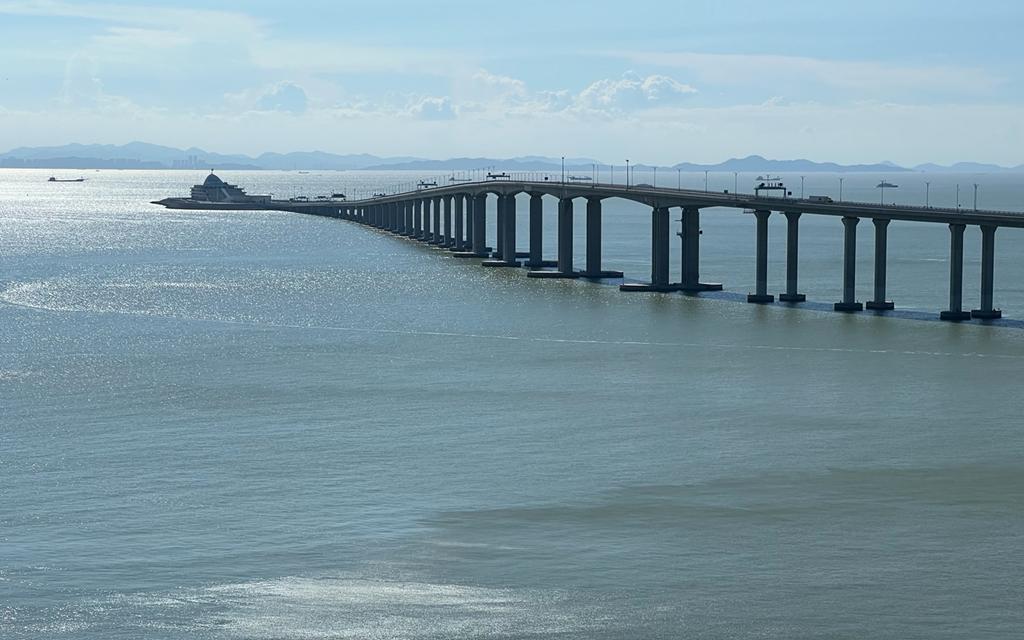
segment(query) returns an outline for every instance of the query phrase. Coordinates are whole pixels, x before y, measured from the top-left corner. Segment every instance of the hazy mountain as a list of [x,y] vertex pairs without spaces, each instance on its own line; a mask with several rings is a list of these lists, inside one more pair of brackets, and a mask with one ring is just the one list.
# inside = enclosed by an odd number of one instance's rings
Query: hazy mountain
[[[18,147],[0,155],[0,167],[76,168],[201,169],[340,170],[374,169],[384,170],[463,171],[491,168],[498,170],[558,172],[562,166],[562,158],[543,156],[523,156],[505,159],[481,157],[461,157],[444,160],[425,159],[407,156],[381,157],[369,154],[337,154],[319,151],[280,153],[267,152],[255,157],[239,154],[223,154],[196,148],[181,149],[141,142],[133,142],[123,145],[79,144],[45,147]],[[971,173],[1024,171],[1024,165],[1013,167],[967,162],[945,166],[929,163],[907,168],[889,162],[847,165],[802,159],[776,160],[752,155],[715,164],[682,163],[663,168],[687,171],[808,173],[817,172],[952,172]],[[587,157],[566,157],[565,168],[577,172],[589,172],[593,165],[608,167],[606,163]],[[654,165],[635,163],[635,168],[651,170]]]
[[202,169],[360,169],[372,165],[390,162],[404,162],[416,159],[406,156],[386,158],[365,154],[340,155],[323,152],[264,153],[256,158],[240,154],[223,154],[196,148],[182,149],[140,142],[134,142],[123,145],[80,144],[75,143],[56,147],[22,147],[0,154],[0,166],[13,167],[82,168],[132,168],[155,169],[173,168]]
[[673,166],[672,169],[680,169],[684,171],[725,171],[748,172],[785,172],[789,173],[806,172],[876,172],[909,171],[911,170],[888,162],[868,164],[842,165],[830,162],[816,162],[804,159],[786,160],[767,159],[757,155],[753,155],[743,158],[735,158],[716,164],[704,164],[682,163]]

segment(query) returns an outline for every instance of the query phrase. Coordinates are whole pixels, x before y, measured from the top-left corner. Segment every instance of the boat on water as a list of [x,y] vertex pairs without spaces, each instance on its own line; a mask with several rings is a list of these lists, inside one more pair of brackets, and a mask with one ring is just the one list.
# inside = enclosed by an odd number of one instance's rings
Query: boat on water
[[182,209],[224,209],[243,210],[251,208],[255,205],[267,205],[271,203],[271,195],[249,195],[240,187],[227,183],[212,172],[206,178],[203,183],[192,187],[189,198],[169,198],[152,202],[169,208]]
[[84,182],[86,178],[82,177],[71,179],[63,179],[52,176],[48,178],[47,182]]
[[876,188],[898,188],[899,185],[888,182],[884,180],[877,185],[876,184]]

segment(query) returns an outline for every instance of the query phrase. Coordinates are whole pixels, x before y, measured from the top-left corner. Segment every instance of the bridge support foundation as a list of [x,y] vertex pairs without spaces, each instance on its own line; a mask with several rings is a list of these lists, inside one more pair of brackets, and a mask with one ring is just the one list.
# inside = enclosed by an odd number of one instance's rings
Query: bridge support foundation
[[534,278],[576,278],[580,276],[573,268],[573,200],[569,198],[560,198],[558,206],[557,231],[557,270],[553,271],[545,270],[531,270],[527,275]]
[[855,277],[856,273],[856,228],[860,218],[847,216],[842,218],[844,226],[844,257],[843,280],[843,300],[834,304],[834,311],[851,312],[863,311],[863,304],[856,301]]
[[601,198],[591,197],[587,199],[586,216],[586,268],[579,276],[590,279],[613,278],[622,278],[623,272],[602,269],[602,208]]
[[665,207],[653,207],[652,212],[651,239],[651,283],[624,283],[618,288],[622,291],[649,291],[666,292],[679,290],[681,285],[669,283],[669,250],[670,228],[669,209]]
[[497,201],[498,250],[495,253],[497,259],[482,262],[483,266],[494,267],[518,267],[519,263],[516,257],[516,202],[514,194],[499,194]]
[[442,197],[435,197],[432,201],[432,219],[431,230],[429,236],[429,244],[434,245],[442,244],[441,219]]
[[997,227],[984,224],[981,228],[982,237],[981,274],[981,308],[972,310],[971,314],[973,318],[982,319],[997,319],[1002,317],[1001,310],[993,308],[994,260],[994,240]]
[[874,263],[874,290],[873,299],[865,303],[865,307],[870,310],[881,311],[894,309],[894,302],[886,300],[887,268],[887,230],[890,220],[875,218],[872,221],[875,228]]
[[773,303],[775,299],[773,294],[767,294],[768,246],[768,223],[771,211],[757,209],[754,213],[756,220],[755,293],[747,295],[748,303],[764,304]]
[[797,212],[784,212],[787,222],[786,278],[786,292],[778,295],[779,302],[796,303],[806,301],[806,295],[798,292],[798,263],[799,241],[799,221],[801,214]]
[[722,285],[718,283],[702,283],[699,276],[700,268],[700,238],[701,234],[699,209],[694,207],[683,207],[681,215],[681,230],[678,234],[681,240],[681,290],[688,293],[693,293],[705,291],[722,290]]
[[522,266],[532,269],[539,269],[543,267],[557,267],[557,261],[543,261],[543,196],[539,193],[531,193],[529,205],[529,256]]
[[940,313],[940,319],[950,321],[963,321],[971,318],[971,313],[962,309],[963,246],[963,240],[966,224],[953,223],[949,225],[951,237],[950,258],[949,308]]
[[465,229],[464,220],[464,207],[465,199],[462,194],[456,194],[453,199],[454,213],[454,233],[451,245],[451,252],[463,251],[465,246],[464,233]]

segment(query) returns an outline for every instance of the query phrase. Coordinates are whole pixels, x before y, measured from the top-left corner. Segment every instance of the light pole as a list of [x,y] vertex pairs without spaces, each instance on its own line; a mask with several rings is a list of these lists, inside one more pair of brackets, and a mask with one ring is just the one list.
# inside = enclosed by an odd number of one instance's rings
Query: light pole
[[681,190],[681,168],[677,168],[677,190]]
[[801,176],[801,199],[804,199],[804,184],[805,176]]
[[704,170],[705,176],[705,192],[708,192],[708,170]]
[[929,208],[930,194],[930,182],[926,180],[926,208]]
[[625,182],[626,186],[627,191],[629,187],[630,176],[629,167],[629,160],[627,159],[625,160],[626,164],[626,180]]
[[738,193],[738,172],[734,172],[734,188],[733,193],[734,195]]
[[657,168],[656,164],[653,168],[652,184],[656,189],[657,185],[656,183],[657,177],[656,179],[657,173]]
[[879,186],[881,192],[880,197],[880,204],[884,206],[884,190],[886,182],[884,178],[878,186]]
[[565,181],[565,160],[564,156],[565,155],[561,156],[561,164],[562,182],[564,185]]
[[845,178],[841,177],[839,179],[839,200],[841,203],[842,199],[843,183],[844,179]]
[[974,182],[973,186],[974,190],[973,203],[973,207],[974,211],[977,211],[977,202],[978,184]]
[[956,202],[957,208],[959,211],[960,207],[960,186],[958,183],[956,186]]

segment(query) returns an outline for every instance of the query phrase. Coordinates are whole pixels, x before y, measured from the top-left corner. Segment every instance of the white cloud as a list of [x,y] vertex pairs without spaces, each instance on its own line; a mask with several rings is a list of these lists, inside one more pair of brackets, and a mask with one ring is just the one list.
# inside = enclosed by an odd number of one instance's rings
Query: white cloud
[[1006,80],[983,69],[949,65],[911,66],[878,62],[832,60],[795,56],[748,54],[711,54],[680,52],[671,53],[661,52],[622,51],[610,53],[638,64],[686,69],[695,74],[705,83],[740,85],[752,88],[775,87],[787,83],[804,85],[811,81],[814,85],[878,95],[894,91],[936,91],[969,94],[989,92],[1004,84]]
[[258,110],[279,111],[294,113],[306,112],[308,100],[305,91],[299,85],[289,82],[281,82],[268,89],[260,96],[255,105]]
[[586,108],[604,110],[621,110],[640,109],[677,104],[682,100],[698,92],[694,88],[663,75],[651,75],[644,78],[632,72],[628,72],[618,79],[603,79],[593,83],[584,89],[578,96],[578,104]]
[[456,110],[450,97],[426,97],[411,105],[407,112],[414,117],[423,120],[449,120],[457,118]]

